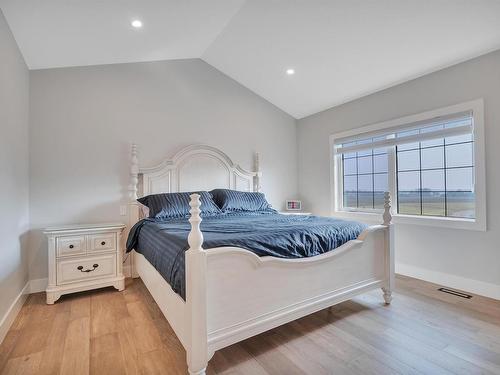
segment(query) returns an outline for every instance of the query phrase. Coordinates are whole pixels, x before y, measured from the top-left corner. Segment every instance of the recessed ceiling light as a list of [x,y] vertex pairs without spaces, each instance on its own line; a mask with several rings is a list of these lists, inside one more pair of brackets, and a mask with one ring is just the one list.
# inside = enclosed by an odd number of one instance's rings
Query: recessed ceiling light
[[286,70],[286,73],[287,75],[291,75],[295,74],[295,70],[291,68],[290,68]]
[[143,26],[142,21],[136,19],[131,22],[131,25],[135,28],[141,28]]

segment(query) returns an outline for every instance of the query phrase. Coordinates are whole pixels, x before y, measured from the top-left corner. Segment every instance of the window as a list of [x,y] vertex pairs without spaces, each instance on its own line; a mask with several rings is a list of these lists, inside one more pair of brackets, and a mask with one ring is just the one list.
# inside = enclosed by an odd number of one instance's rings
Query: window
[[442,109],[387,122],[332,136],[332,143],[334,212],[347,214],[366,213],[376,214],[383,209],[385,191],[391,192],[393,212],[402,221],[421,223],[431,222],[435,224],[443,223],[447,226],[454,226],[453,222],[458,222],[460,227],[485,230],[485,219],[483,114],[482,99]]

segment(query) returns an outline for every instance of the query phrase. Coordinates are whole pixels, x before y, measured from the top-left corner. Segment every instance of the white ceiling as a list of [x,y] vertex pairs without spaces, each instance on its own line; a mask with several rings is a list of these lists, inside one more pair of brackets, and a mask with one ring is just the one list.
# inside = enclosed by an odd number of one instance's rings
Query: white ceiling
[[[500,48],[500,0],[247,0],[134,0],[0,0],[0,4],[30,69],[199,57],[293,116],[299,118],[488,52]],[[140,18],[144,23],[142,30],[135,30],[129,25],[132,18]],[[286,68],[295,68],[296,74],[290,77],[285,74]]]
[[[243,4],[245,0],[41,0],[0,0],[0,6],[30,69],[104,64],[190,58],[199,58]],[[143,29],[134,29],[130,24],[135,18],[143,21]]]

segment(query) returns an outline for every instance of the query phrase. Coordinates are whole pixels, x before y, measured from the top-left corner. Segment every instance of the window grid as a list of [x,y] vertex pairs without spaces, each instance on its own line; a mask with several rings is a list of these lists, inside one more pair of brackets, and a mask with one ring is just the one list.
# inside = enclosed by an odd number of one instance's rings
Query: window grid
[[399,164],[397,154],[398,154],[397,145],[395,148],[395,169],[394,174],[395,172],[396,183],[395,188],[397,196],[396,203],[397,201],[397,213],[400,213],[400,208],[399,189],[399,172],[398,174],[399,168]]
[[[443,170],[446,168],[426,168],[422,169],[407,169],[401,170],[398,172],[410,172],[429,171]],[[466,165],[468,166],[463,166],[447,167],[446,170],[462,169],[473,168],[474,168],[474,165]],[[385,172],[381,172],[383,173],[375,173],[378,174],[385,174]],[[356,174],[349,175],[349,174],[345,176],[353,176]],[[406,151],[399,151],[400,153]],[[359,174],[362,175],[364,174]]]
[[[359,176],[371,176],[371,190],[372,196],[371,205],[370,209],[376,209],[376,201],[375,176],[380,175],[384,175],[388,176],[389,171],[381,172],[375,172],[375,156],[384,155],[388,155],[387,151],[374,151],[377,149],[371,149],[369,154],[360,156],[358,152],[353,152],[354,156],[346,156],[346,154],[342,154],[342,186],[344,187],[342,197],[343,207],[348,208],[355,208],[357,209],[366,207],[360,207],[360,201],[359,197],[360,193],[359,184]],[[352,205],[348,205],[346,201],[345,181],[345,177],[356,177],[356,203],[355,207]],[[371,172],[367,173],[359,173],[359,159],[363,158],[371,158]],[[346,160],[356,160],[356,173],[350,173],[346,174],[344,169]],[[366,193],[363,190],[362,193]]]
[[[422,153],[421,142],[419,142],[419,164],[420,172],[419,170],[420,189],[420,214],[423,215],[423,201],[422,182],[422,170],[421,172],[422,164]],[[397,148],[396,151],[396,153],[398,156],[397,152]],[[399,191],[399,186],[398,189]]]
[[[466,165],[450,166],[447,165],[447,147],[465,144],[469,144],[473,145],[474,141],[448,142],[445,137],[439,145],[422,146],[422,142],[418,142],[418,147],[400,149],[396,145],[395,150],[396,157],[395,160],[397,207],[397,213],[424,216],[461,217],[471,217],[467,215],[450,215],[449,206],[449,194],[453,193],[457,194],[462,193],[473,193],[473,190],[448,190],[448,175],[447,171],[452,170],[468,169],[473,170],[474,163]],[[385,172],[375,172],[375,156],[382,155],[388,155],[387,152],[376,151],[373,149],[368,152],[354,152],[350,154],[342,154],[342,164],[343,168],[342,179],[344,188],[345,186],[346,177],[355,177],[354,181],[351,182],[355,188],[348,191],[344,189],[343,194],[343,206],[346,208],[363,209],[361,208],[376,209],[376,194],[375,179],[377,175],[389,175],[389,170]],[[423,150],[436,149],[440,147],[442,150],[442,167],[437,167],[423,168],[423,162],[422,158]],[[443,171],[443,189],[424,189],[423,174],[430,171]],[[419,206],[417,213],[405,212],[401,212],[401,193],[414,193],[418,194]],[[400,173],[408,173],[411,172],[418,173],[418,189],[414,190],[399,190],[399,179]],[[414,168],[399,170],[399,155],[405,153],[418,150],[418,169]],[[371,191],[360,190],[360,176],[371,176]],[[359,160],[366,158],[371,158],[371,172],[367,172],[359,173],[360,168]],[[433,195],[442,195],[443,205],[439,209],[439,200],[437,204],[438,213],[432,212],[433,203],[431,200]],[[345,162],[349,160],[355,161],[353,168],[356,173],[345,173]],[[364,201],[370,192],[371,192],[371,202],[365,202],[360,208],[360,194],[364,194]],[[355,204],[351,201],[354,196],[355,192]]]
[[372,208],[375,209],[375,176],[374,171],[375,173],[374,162],[374,152],[372,148],[371,162],[372,180]]
[[[444,197],[444,216],[448,218],[448,207],[447,200],[448,202],[447,195],[447,171],[446,168],[443,173],[444,175],[444,190],[445,188]],[[446,140],[444,140],[443,153],[443,165],[445,169],[447,166],[446,153]]]
[[[469,144],[475,142],[473,141],[460,141],[462,142],[445,143],[438,145],[426,146],[422,147],[418,147],[401,150],[398,152],[404,152],[420,150],[428,149],[437,148],[445,146],[454,146],[464,144]],[[378,155],[380,154],[376,154],[374,155]]]
[[[413,193],[417,191],[407,191],[399,189],[399,176],[401,172],[419,172],[419,187],[418,191],[420,200],[420,216],[432,216],[455,217],[468,217],[466,216],[449,216],[448,203],[448,193],[473,193],[473,191],[459,190],[448,190],[447,185],[447,170],[470,169],[474,168],[474,163],[471,165],[447,167],[446,151],[447,147],[465,144],[471,144],[473,147],[474,141],[467,141],[447,143],[445,137],[442,144],[422,147],[420,142],[418,142],[419,147],[410,149],[398,150],[398,146],[396,146],[396,182],[397,204],[397,212],[401,214],[400,203],[400,192]],[[425,214],[423,205],[424,203],[423,197],[424,191],[422,187],[422,171],[435,171],[438,170],[443,170],[444,180],[444,190],[432,190],[428,193],[444,193],[444,215],[439,215]],[[442,146],[443,152],[443,168],[422,168],[422,150],[434,148],[437,148]],[[402,153],[418,150],[419,156],[419,169],[409,169],[399,170],[399,155]]]

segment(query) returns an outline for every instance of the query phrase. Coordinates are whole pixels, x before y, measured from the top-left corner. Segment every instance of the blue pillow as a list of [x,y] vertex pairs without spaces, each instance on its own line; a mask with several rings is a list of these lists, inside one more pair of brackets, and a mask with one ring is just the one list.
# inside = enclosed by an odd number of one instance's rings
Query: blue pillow
[[[138,199],[139,202],[149,208],[149,218],[180,218],[190,216],[190,208],[189,204],[191,192],[181,192],[179,193],[166,193],[150,195]],[[200,194],[201,207],[201,216],[209,216],[223,213],[214,202],[210,193],[204,191],[198,192],[196,193]]]
[[267,201],[264,194],[259,192],[247,192],[224,189],[215,189],[210,192],[219,208],[224,212],[247,211],[274,211],[271,206]]

